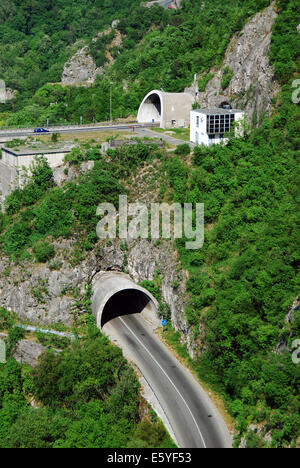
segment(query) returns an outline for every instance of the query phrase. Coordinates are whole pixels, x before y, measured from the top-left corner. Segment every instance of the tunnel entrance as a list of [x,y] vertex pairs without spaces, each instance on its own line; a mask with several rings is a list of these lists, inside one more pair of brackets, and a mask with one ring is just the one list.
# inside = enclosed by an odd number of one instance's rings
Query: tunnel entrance
[[138,114],[138,122],[142,123],[157,122],[161,122],[162,110],[161,98],[156,92],[147,96],[141,105]]
[[158,314],[159,305],[157,301],[149,291],[137,284],[127,275],[121,272],[110,271],[106,272],[101,272],[93,279],[92,311],[96,319],[98,328],[102,328],[109,321],[118,316],[140,313],[142,317],[151,323],[156,326],[160,326],[160,320]]
[[150,298],[146,294],[141,291],[133,289],[127,289],[116,293],[108,300],[104,307],[101,319],[101,328],[108,322],[114,318],[121,316],[132,314],[141,313],[150,301]]

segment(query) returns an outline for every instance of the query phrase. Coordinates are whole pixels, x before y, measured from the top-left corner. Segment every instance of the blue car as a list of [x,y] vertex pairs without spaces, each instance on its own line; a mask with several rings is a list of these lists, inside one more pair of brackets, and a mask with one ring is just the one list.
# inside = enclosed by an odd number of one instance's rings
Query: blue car
[[35,128],[34,131],[34,133],[48,133],[49,131],[43,128]]

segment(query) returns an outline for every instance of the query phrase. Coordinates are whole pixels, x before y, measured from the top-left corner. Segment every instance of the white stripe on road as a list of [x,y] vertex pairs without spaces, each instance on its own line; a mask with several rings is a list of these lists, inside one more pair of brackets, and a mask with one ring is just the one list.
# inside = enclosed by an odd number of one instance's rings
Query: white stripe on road
[[196,426],[203,444],[204,448],[207,448],[203,437],[199,427],[192,412],[181,393],[180,392],[167,374],[152,354],[147,348],[135,334],[131,329],[123,320],[120,316],[119,319],[125,326],[134,336],[144,349],[146,350],[153,360],[158,366],[165,375],[172,385],[177,392],[180,396],[187,408]]

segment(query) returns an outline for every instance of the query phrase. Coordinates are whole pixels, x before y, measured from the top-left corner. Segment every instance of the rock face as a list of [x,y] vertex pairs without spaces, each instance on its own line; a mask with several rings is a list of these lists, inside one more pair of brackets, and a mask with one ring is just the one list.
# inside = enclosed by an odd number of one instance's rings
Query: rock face
[[15,99],[17,92],[5,86],[5,82],[2,80],[0,80],[0,103],[4,103],[11,100]]
[[97,68],[95,63],[93,59],[90,54],[89,46],[85,46],[77,51],[73,57],[65,64],[63,72],[61,81],[65,84],[89,83],[93,83],[97,75],[103,74],[104,70],[102,67]]
[[[42,355],[46,348],[39,343],[24,339],[18,342],[16,346],[14,353],[13,351],[13,356],[19,363],[23,363],[27,364],[31,366],[35,366],[38,362],[38,358]],[[8,343],[8,337],[7,333],[0,333],[0,339],[4,340],[4,342]]]
[[46,348],[40,344],[32,341],[26,340],[20,340],[17,345],[16,349],[14,353],[14,358],[20,363],[25,363],[31,366],[35,366],[37,363],[40,356],[44,352]]
[[[272,27],[277,16],[275,9],[275,1],[262,12],[255,15],[246,25],[243,31],[235,35],[228,46],[222,66],[220,70],[210,70],[215,75],[207,84],[206,91],[198,94],[198,100],[200,108],[213,107],[219,107],[222,101],[227,101],[231,103],[232,107],[244,109],[248,119],[248,123],[258,124],[262,115],[265,112],[270,113],[272,105],[272,99],[279,90],[279,86],[274,80],[274,73],[272,68],[269,63],[269,53]],[[226,68],[230,69],[233,75],[228,87],[222,90],[222,81],[223,73]]]
[[[61,80],[62,83],[67,85],[87,83],[88,84],[93,84],[97,76],[104,74],[104,66],[99,67],[97,68],[95,61],[91,55],[89,46],[86,45],[76,52],[65,65],[64,68]],[[109,49],[116,47],[119,48],[122,43],[122,34],[116,29],[120,20],[117,19],[113,22],[111,27],[104,31],[99,33],[93,38],[92,42],[95,43],[100,37],[109,35],[113,30],[115,35],[110,44],[106,46],[104,51],[106,56],[107,63],[113,63],[114,61]]]
[[[48,266],[42,265],[34,265],[27,263],[10,268],[8,259],[0,261],[0,304],[7,309],[15,312],[23,320],[28,320],[32,323],[41,324],[62,323],[66,325],[71,325],[73,317],[72,312],[72,306],[77,301],[70,293],[71,288],[79,287],[84,281],[85,275],[85,271],[79,268],[72,268],[68,263],[64,264],[64,268],[59,271],[51,271]],[[70,243],[67,242],[59,247],[69,249]],[[5,270],[9,272],[9,276],[4,275]]]
[[13,311],[23,320],[27,320],[34,324],[47,325],[54,323],[61,323],[67,326],[71,326],[73,322],[73,315],[78,299],[84,295],[87,284],[92,284],[98,273],[105,271],[126,271],[136,283],[146,280],[153,281],[160,285],[162,299],[169,307],[172,323],[175,329],[183,333],[183,340],[187,343],[190,354],[194,356],[194,349],[185,317],[185,285],[186,279],[185,272],[181,270],[178,258],[170,243],[164,242],[158,246],[146,240],[129,241],[125,251],[121,243],[117,240],[110,246],[99,247],[88,255],[81,263],[74,267],[61,258],[64,253],[71,254],[75,241],[70,240],[55,244],[56,254],[56,262],[62,261],[57,271],[47,265],[38,265],[27,262],[21,265],[10,266],[8,259],[1,259],[0,264],[0,306]]
[[16,91],[9,88],[6,88],[6,101],[12,100],[15,99],[17,93]]
[[74,180],[80,175],[90,170],[94,167],[95,162],[93,160],[91,161],[82,162],[80,166],[75,165],[71,165],[67,163],[52,169],[54,182],[59,186],[63,184],[64,182]]

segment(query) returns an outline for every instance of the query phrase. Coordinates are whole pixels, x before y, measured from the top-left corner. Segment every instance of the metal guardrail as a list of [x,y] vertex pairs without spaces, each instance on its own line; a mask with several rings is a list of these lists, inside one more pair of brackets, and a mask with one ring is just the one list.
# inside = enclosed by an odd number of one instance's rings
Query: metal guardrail
[[14,133],[31,132],[33,133],[35,128],[45,128],[51,132],[55,131],[72,130],[72,129],[77,130],[84,129],[111,128],[115,128],[122,127],[126,128],[137,127],[155,127],[159,126],[159,123],[155,123],[151,122],[147,123],[138,123],[136,121],[132,122],[125,122],[101,123],[93,124],[71,125],[72,124],[64,125],[51,125],[47,126],[23,127],[7,127],[9,128],[1,127],[0,130],[0,134]]
[[[23,129],[39,128],[43,128],[64,127],[73,127],[100,126],[104,126],[111,123],[109,121],[105,121],[101,122],[94,122],[82,124],[78,123],[62,122],[55,124],[57,123],[52,123],[47,125],[47,123],[40,123],[33,126],[0,126],[0,130],[13,130],[20,129],[25,130]],[[135,121],[115,121],[113,122],[112,123],[113,125],[122,124],[131,124],[138,123]]]

